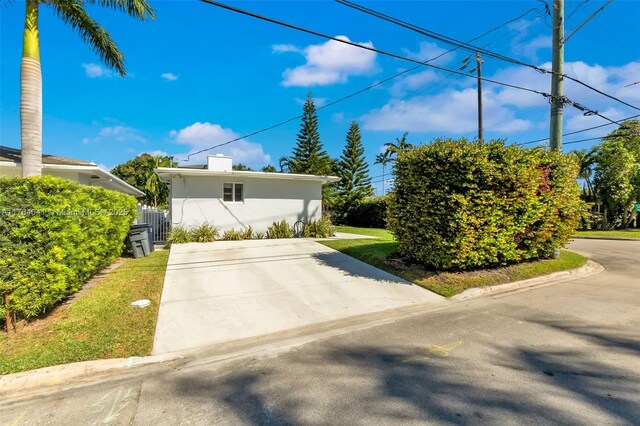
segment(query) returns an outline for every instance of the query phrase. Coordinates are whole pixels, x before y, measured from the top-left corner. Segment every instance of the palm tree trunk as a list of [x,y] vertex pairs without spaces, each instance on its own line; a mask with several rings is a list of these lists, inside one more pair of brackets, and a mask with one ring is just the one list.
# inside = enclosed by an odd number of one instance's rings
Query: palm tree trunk
[[38,15],[38,0],[27,0],[24,32],[20,82],[20,117],[21,123],[22,177],[40,176],[42,168],[42,82],[39,52]]

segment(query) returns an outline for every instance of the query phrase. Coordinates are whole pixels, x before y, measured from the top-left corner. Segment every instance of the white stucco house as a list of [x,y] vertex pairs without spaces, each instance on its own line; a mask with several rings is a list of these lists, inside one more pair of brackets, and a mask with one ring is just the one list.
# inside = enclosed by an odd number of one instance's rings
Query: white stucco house
[[156,172],[161,179],[169,184],[171,193],[169,199],[171,221],[173,226],[190,227],[208,223],[222,230],[233,229],[239,230],[246,229],[250,226],[257,231],[263,232],[275,221],[286,220],[292,225],[299,220],[305,221],[322,218],[322,185],[338,181],[338,177],[246,171],[236,171],[232,169],[232,158],[220,155],[208,156],[207,165],[203,166],[171,168],[157,168]]
[[[87,161],[73,159],[51,155],[42,154],[42,174],[63,178],[81,183],[86,185],[103,187],[107,189],[118,191],[136,197],[143,197],[144,193],[98,166],[94,163]],[[21,176],[21,150],[14,148],[4,146],[0,146],[0,177],[8,177]]]

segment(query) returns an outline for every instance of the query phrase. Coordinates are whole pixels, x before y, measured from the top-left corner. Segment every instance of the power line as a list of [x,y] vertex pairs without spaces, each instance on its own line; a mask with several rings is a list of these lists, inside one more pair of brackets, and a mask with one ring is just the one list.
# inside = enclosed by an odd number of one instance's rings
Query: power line
[[580,24],[564,39],[562,43],[564,44],[578,31],[585,25],[594,17],[610,4],[611,4],[613,0],[608,0],[604,5],[599,8]]
[[[240,9],[221,3],[209,0],[200,0],[206,3],[245,15],[321,37],[389,56],[418,64],[416,66],[379,81],[356,92],[350,94],[317,108],[319,110],[331,106],[381,85],[389,81],[423,66],[430,67],[463,76],[471,77],[464,73],[433,65],[428,63],[452,51],[457,50],[457,47],[441,54],[427,61],[423,62],[392,53],[379,50],[310,30]],[[303,115],[298,115],[280,122],[217,145],[188,154],[186,160],[188,161],[192,156],[233,143],[238,141],[276,128],[301,118]],[[520,18],[537,9],[533,8],[518,16],[476,37],[469,41],[474,41]],[[524,88],[483,78],[486,81],[536,93],[544,96],[548,94],[531,89]]]
[[[461,75],[470,78],[478,79],[477,77],[461,72],[430,64],[387,51],[356,43],[298,26],[241,9],[211,0],[200,0],[206,3],[222,8],[252,17],[299,31],[345,44],[362,49],[382,54],[391,57],[422,65],[428,67],[451,73]],[[499,85],[542,95],[546,98],[552,99],[550,94],[533,89],[508,83],[498,81],[484,77],[480,80]],[[613,123],[620,124],[596,112],[563,96],[562,102],[573,106],[583,111],[588,115],[596,115]],[[548,72],[532,65],[527,65],[543,71]],[[335,0],[339,2],[345,0]],[[485,49],[477,48],[483,51]],[[491,54],[495,57],[496,54]]]
[[[599,125],[579,130],[567,133],[563,133],[563,137],[568,136],[587,131],[612,125],[613,123],[608,123]],[[549,140],[549,138],[543,138],[535,140],[529,141],[522,143],[518,143],[518,145],[527,145],[535,143],[542,142]],[[618,121],[622,122],[636,118],[640,117],[640,114],[624,118]]]
[[[288,23],[271,18],[231,6],[211,0],[200,0],[203,2],[222,8],[282,26],[316,36],[341,43],[387,56],[443,71],[476,79],[476,77],[462,72],[431,64],[387,51],[371,47],[346,40]],[[483,80],[491,83],[534,93],[549,96],[549,94],[533,89],[502,82],[482,77]]]
[[[478,51],[484,55],[489,56],[511,63],[531,68],[543,74],[553,74],[553,71],[500,54],[490,51],[433,31],[418,26],[391,16],[357,4],[347,0],[334,0],[338,3],[375,17],[400,26],[426,36],[440,41],[444,43],[456,46],[469,51]],[[563,73],[561,76],[575,82],[596,92],[602,95],[634,109],[640,110],[640,108],[630,104],[612,95],[610,95],[578,79]]]

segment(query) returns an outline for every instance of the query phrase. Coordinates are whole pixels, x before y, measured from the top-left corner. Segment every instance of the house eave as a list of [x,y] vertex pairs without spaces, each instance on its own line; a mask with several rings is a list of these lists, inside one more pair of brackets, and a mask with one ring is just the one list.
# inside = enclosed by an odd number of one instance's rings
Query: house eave
[[312,181],[319,182],[323,184],[327,184],[339,181],[340,177],[282,173],[259,172],[253,171],[214,171],[206,169],[169,168],[168,168],[163,167],[154,169],[161,179],[167,180],[174,176],[227,177],[242,177],[254,179],[292,180],[303,181]]

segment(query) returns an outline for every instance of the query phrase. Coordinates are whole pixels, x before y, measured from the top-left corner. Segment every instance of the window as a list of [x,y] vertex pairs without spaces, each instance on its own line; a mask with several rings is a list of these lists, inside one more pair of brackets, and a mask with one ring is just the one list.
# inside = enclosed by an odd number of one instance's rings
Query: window
[[223,188],[223,201],[228,202],[243,202],[243,183],[224,183]]

